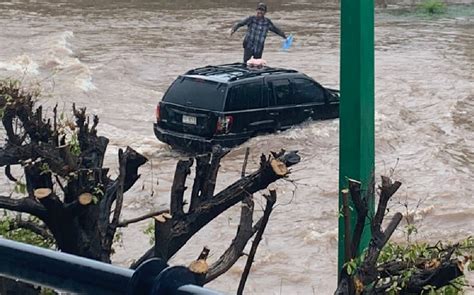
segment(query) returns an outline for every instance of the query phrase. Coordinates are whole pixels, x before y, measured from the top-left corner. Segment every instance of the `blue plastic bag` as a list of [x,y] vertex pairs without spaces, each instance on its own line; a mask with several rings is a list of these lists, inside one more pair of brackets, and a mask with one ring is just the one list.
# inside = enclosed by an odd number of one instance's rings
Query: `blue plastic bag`
[[293,40],[293,36],[294,35],[290,34],[283,43],[281,49],[284,51],[289,51],[287,50],[291,47]]

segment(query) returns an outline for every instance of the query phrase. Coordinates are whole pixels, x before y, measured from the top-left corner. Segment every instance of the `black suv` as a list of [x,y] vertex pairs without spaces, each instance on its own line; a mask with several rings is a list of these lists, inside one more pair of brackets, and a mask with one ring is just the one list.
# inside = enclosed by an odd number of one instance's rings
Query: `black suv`
[[306,75],[293,70],[287,69],[266,67],[258,68],[248,67],[244,64],[237,63],[215,66],[208,66],[191,70],[177,78],[168,89],[156,109],[156,117],[157,121],[154,125],[154,132],[158,139],[169,144],[174,147],[194,152],[201,152],[210,150],[212,146],[217,145],[228,147],[239,145],[257,134],[286,129],[309,118],[318,119],[338,118],[339,112],[339,96],[337,90],[325,88]]

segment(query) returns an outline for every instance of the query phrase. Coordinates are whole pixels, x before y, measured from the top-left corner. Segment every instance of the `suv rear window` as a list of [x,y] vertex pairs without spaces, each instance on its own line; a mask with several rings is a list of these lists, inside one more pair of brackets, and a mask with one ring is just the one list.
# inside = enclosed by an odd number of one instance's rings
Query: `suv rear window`
[[171,86],[168,90],[163,99],[163,101],[177,104],[190,107],[216,111],[222,111],[224,102],[225,93],[227,88],[225,84],[215,82],[201,79],[187,78],[178,78]]

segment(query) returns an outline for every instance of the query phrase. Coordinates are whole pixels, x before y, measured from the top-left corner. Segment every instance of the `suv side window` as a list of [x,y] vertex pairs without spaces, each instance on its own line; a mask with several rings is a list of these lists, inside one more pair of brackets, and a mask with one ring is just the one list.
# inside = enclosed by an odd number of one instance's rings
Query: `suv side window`
[[246,96],[249,101],[248,108],[251,109],[261,108],[262,106],[262,86],[261,82],[257,83],[252,83],[245,86],[246,90]]
[[254,83],[237,85],[231,88],[230,88],[226,104],[226,111],[234,111],[252,109],[258,108],[262,107],[262,87],[261,82],[257,82],[259,83]]
[[276,105],[289,105],[294,104],[294,102],[293,97],[291,91],[290,83],[288,79],[283,79],[279,80],[273,80],[272,82],[273,86],[273,90],[276,102]]
[[325,99],[325,94],[322,88],[314,82],[310,80],[301,78],[298,78],[293,80],[295,95],[295,103],[300,104],[315,102],[324,103]]

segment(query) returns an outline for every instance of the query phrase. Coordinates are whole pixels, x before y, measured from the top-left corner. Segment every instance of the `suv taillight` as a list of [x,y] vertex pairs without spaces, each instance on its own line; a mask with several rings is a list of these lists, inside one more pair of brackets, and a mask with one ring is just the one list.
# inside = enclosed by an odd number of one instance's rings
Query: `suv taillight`
[[160,117],[160,105],[158,104],[155,111],[155,114],[157,122],[159,122],[161,118]]
[[233,117],[231,116],[222,116],[217,119],[216,134],[220,134],[227,133],[229,132],[233,122]]

